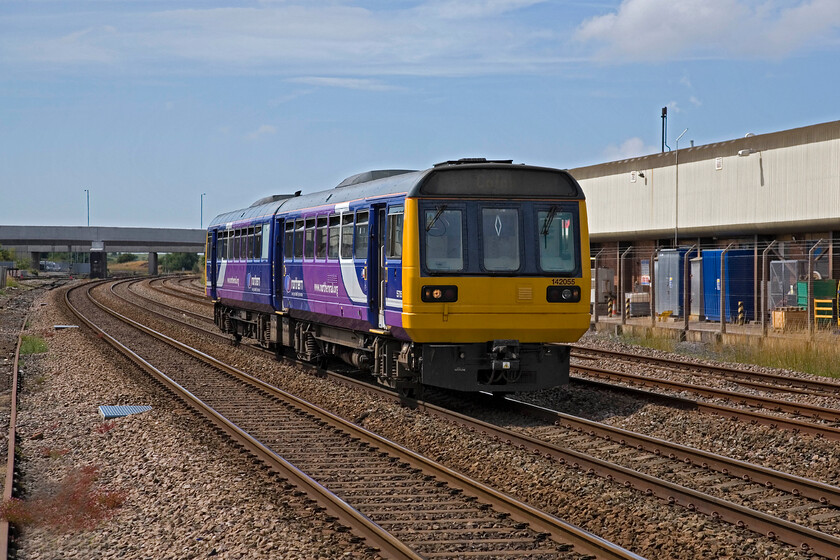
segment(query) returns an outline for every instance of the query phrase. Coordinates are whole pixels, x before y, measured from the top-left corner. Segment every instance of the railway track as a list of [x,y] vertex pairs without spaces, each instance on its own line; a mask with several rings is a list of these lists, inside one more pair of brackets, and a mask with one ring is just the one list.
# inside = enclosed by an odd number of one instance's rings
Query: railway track
[[[840,488],[745,462],[538,407],[522,402],[505,400],[506,409],[519,416],[503,423],[511,425],[521,422],[522,415],[538,418],[549,424],[525,430],[511,431],[469,416],[424,402],[418,404],[432,413],[491,436],[569,465],[595,473],[671,503],[712,516],[830,558],[840,558],[840,540],[832,536],[840,532]],[[473,416],[479,417],[498,413],[499,400],[493,400]],[[459,411],[469,410],[470,406],[461,401],[455,405]],[[365,390],[383,395],[382,389],[365,386]],[[358,381],[342,379],[342,383],[360,386]]]
[[180,286],[174,287],[170,285],[170,277],[160,277],[149,280],[149,287],[152,289],[161,293],[187,300],[191,302],[210,307],[212,308],[213,305],[204,294],[191,289],[186,289]]
[[[723,456],[506,398],[503,406],[515,416],[506,420],[498,418],[499,403],[498,399],[480,404],[479,408],[459,402],[458,411],[434,412],[448,416],[450,420],[503,441],[632,487],[642,492],[757,532],[829,558],[840,557],[840,488]],[[545,424],[523,429],[510,430],[497,424],[518,425],[523,414],[542,420]],[[492,424],[479,418],[493,416]]]
[[105,306],[91,303],[88,287],[68,292],[67,303],[85,323],[125,354],[134,356],[140,365],[213,422],[288,481],[300,486],[309,496],[389,558],[482,557],[579,558],[584,554],[600,558],[640,558],[633,554],[454,472],[241,372],[119,315],[110,314]]
[[701,364],[680,360],[661,358],[603,349],[599,349],[574,345],[571,356],[580,360],[612,360],[620,362],[645,365],[668,370],[684,372],[693,376],[710,377],[731,381],[741,385],[761,390],[799,394],[806,394],[831,398],[840,398],[840,383],[816,378],[795,377],[763,372],[755,372],[740,368]]

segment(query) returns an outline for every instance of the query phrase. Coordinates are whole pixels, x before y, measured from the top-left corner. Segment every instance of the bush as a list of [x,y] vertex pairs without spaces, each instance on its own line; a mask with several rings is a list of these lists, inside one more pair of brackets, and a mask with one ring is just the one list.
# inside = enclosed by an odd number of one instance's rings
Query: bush
[[136,254],[130,253],[123,253],[117,256],[116,263],[124,263],[136,261],[138,258]]

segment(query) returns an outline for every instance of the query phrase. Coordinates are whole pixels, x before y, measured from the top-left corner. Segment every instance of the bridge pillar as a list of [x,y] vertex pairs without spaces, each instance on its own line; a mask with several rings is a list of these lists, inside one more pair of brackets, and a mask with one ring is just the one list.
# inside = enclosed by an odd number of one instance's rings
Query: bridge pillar
[[158,275],[158,254],[155,252],[150,252],[148,255],[148,271],[150,275]]
[[30,252],[30,257],[32,269],[36,271],[40,270],[41,252],[35,251]]

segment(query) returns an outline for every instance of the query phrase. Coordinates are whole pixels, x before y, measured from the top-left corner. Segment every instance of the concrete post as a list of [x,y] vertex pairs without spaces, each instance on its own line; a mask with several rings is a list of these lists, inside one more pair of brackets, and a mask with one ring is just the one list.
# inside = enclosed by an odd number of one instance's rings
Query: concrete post
[[155,252],[150,252],[148,255],[148,271],[150,275],[158,275],[158,254]]

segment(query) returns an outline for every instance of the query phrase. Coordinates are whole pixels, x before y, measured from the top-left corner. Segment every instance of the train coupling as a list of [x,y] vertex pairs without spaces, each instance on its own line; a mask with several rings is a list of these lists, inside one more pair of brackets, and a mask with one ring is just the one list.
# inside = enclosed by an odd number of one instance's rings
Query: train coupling
[[495,377],[498,374],[509,381],[513,381],[519,377],[520,365],[520,345],[518,340],[495,340],[490,344],[491,348],[490,357],[491,367]]

